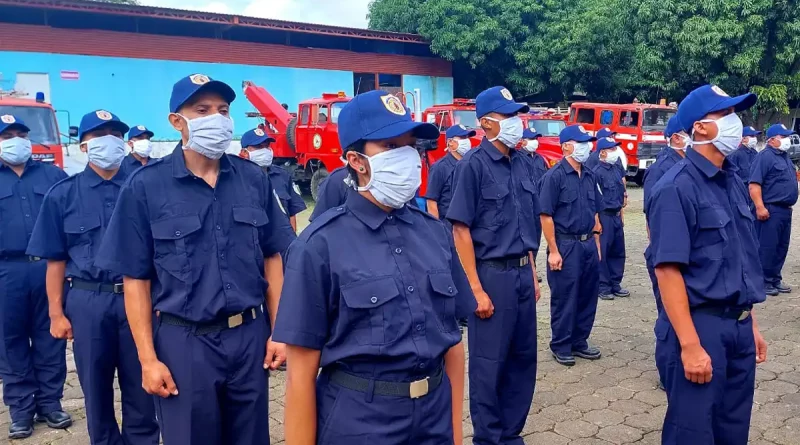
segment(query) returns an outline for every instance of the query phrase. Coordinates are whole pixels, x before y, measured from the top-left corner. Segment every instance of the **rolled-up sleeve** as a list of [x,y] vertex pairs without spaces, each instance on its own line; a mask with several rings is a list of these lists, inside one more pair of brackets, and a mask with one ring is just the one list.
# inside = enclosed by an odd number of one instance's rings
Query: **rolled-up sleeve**
[[44,199],[27,248],[27,254],[33,256],[44,258],[49,260],[62,261],[68,260],[68,249],[66,239],[63,228],[63,213],[59,201],[60,195],[51,189]]
[[650,246],[655,266],[670,263],[675,263],[684,265],[689,264],[691,251],[691,235],[684,203],[683,204],[676,186],[672,184],[666,184],[654,191],[649,210]]
[[275,194],[268,176],[266,174],[261,175],[262,185],[262,200],[261,204],[268,216],[269,223],[259,229],[259,236],[260,246],[265,257],[283,253],[295,239],[296,235],[291,226],[287,215],[281,210]]
[[477,215],[478,210],[479,198],[481,193],[480,184],[481,175],[477,170],[477,166],[476,162],[470,162],[462,160],[457,165],[454,174],[453,194],[446,218],[451,221],[461,223],[471,227]]

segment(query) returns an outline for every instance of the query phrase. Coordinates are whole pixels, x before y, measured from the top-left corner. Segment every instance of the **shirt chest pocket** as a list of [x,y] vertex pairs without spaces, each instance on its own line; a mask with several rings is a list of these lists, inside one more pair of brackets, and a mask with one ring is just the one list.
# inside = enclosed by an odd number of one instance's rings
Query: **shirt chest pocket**
[[232,209],[232,215],[234,223],[233,232],[230,237],[232,244],[230,247],[238,257],[244,260],[255,258],[258,260],[263,258],[263,254],[260,247],[260,231],[268,224],[269,220],[267,215],[264,209],[258,207],[242,206],[234,206]]
[[731,222],[730,218],[721,207],[702,207],[698,212],[698,218],[697,223],[698,229],[696,238],[693,247],[701,250],[709,259],[716,260],[722,259],[728,240],[728,235],[725,227]]
[[453,332],[459,329],[456,318],[456,298],[457,291],[454,282],[450,273],[433,273],[428,276],[432,291],[431,295],[432,303],[436,316],[437,324],[441,332]]
[[521,197],[522,211],[524,215],[532,217],[538,216],[538,206],[537,189],[534,183],[530,180],[526,179],[526,180],[521,181],[522,193]]
[[85,262],[93,259],[93,254],[92,250],[93,244],[99,241],[101,236],[100,230],[102,223],[99,215],[70,215],[65,218],[64,223],[64,227],[69,255],[72,260],[79,263],[83,267],[85,267]]
[[493,184],[482,189],[481,194],[483,205],[483,211],[478,222],[480,227],[495,228],[507,224],[509,216],[505,214],[505,204],[507,199],[509,199],[509,189],[505,186],[498,184]]
[[0,190],[0,216],[1,214],[5,223],[7,218],[9,219],[12,218],[14,214],[19,214],[21,208],[17,205],[18,208],[14,209],[17,200],[13,199],[13,190],[10,186],[6,189]]
[[288,207],[290,199],[289,193],[285,190],[273,189],[273,193],[279,205],[280,209],[283,213],[288,215]]
[[794,169],[791,165],[789,161],[785,161],[781,159],[774,165],[775,169],[774,178],[776,183],[785,184],[787,185],[791,183],[796,181],[796,174]]
[[343,310],[346,311],[345,317],[339,319],[347,320],[344,329],[351,332],[357,343],[361,345],[385,345],[396,340],[402,325],[399,321],[400,315],[400,294],[395,278],[388,276],[373,279],[356,281],[341,288],[341,294],[345,304]]
[[33,189],[35,202],[33,202],[35,210],[40,208],[45,196],[49,190],[50,187],[45,185],[36,185]]
[[189,248],[188,237],[202,228],[199,216],[195,214],[165,218],[151,223],[151,229],[154,241],[154,262],[162,269],[182,280],[187,281],[191,268],[190,261],[194,250]]
[[577,204],[578,190],[571,188],[567,188],[561,190],[558,201],[559,203],[559,207],[564,209],[567,212],[572,212],[572,208]]

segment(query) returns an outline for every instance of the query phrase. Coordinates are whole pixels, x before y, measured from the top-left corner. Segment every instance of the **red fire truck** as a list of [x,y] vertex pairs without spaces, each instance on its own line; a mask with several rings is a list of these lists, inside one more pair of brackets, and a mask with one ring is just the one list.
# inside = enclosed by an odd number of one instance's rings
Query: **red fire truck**
[[643,104],[636,103],[630,104],[612,104],[577,102],[572,104],[567,124],[581,124],[590,132],[595,133],[602,128],[609,128],[617,133],[616,140],[620,142],[624,153],[628,159],[627,170],[627,176],[640,185],[643,179],[644,170],[654,163],[658,153],[667,145],[663,133],[670,118],[677,112],[675,108],[663,105]]
[[563,156],[559,140],[559,134],[566,126],[567,110],[545,109],[531,109],[531,113],[521,115],[523,122],[525,128],[538,132],[542,135],[539,139],[539,146],[537,153],[541,154],[547,163],[548,167],[551,167],[561,160]]
[[23,99],[9,95],[0,94],[0,115],[12,115],[21,120],[30,128],[29,138],[32,144],[32,159],[52,163],[63,169],[63,152],[59,130],[53,107],[42,100]]

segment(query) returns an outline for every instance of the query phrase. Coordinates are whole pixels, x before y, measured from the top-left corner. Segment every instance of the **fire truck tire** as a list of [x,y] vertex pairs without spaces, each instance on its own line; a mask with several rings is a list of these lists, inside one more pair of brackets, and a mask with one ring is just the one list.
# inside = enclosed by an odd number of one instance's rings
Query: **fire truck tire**
[[297,117],[291,119],[289,123],[288,123],[286,136],[288,144],[292,150],[296,150],[296,129],[298,122]]
[[312,175],[310,183],[310,187],[311,191],[312,199],[316,202],[318,198],[318,192],[320,185],[323,181],[329,175],[327,170],[323,167],[319,168],[321,169],[315,171]]

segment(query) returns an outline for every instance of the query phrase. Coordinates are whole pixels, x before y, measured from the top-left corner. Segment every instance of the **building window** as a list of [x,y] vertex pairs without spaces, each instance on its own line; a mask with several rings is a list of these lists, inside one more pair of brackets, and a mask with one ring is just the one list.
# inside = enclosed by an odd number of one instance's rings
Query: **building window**
[[403,92],[402,83],[402,75],[386,74],[378,74],[379,84],[379,89],[386,91],[393,94]]
[[376,88],[377,77],[375,73],[354,73],[354,91],[356,95],[362,93],[378,89]]

